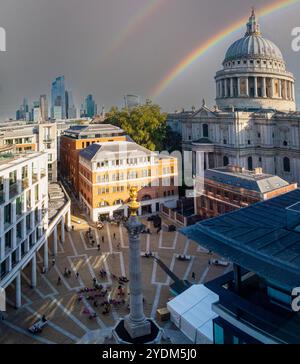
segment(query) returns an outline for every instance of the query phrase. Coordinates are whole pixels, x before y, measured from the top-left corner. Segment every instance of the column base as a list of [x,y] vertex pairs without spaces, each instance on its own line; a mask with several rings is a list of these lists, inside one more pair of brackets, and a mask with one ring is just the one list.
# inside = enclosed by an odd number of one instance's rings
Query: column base
[[163,334],[163,329],[158,326],[154,320],[150,319],[146,319],[146,321],[149,325],[150,331],[148,334],[134,338],[132,338],[125,327],[125,322],[126,318],[120,320],[116,325],[112,331],[113,336],[117,344],[158,344],[161,342]]
[[145,319],[143,322],[139,322],[137,323],[133,322],[130,318],[130,316],[126,316],[124,320],[124,326],[131,338],[135,339],[136,338],[148,335],[151,333],[151,326],[150,322]]

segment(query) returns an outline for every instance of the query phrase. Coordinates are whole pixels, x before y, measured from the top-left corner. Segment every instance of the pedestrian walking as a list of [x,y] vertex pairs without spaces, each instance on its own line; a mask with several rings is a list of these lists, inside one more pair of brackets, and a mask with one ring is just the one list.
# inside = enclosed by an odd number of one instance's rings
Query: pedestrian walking
[[104,243],[104,236],[102,236],[102,243]]
[[116,233],[113,234],[113,239],[116,240]]
[[98,251],[100,251],[100,244],[97,244]]
[[59,275],[57,282],[57,285],[60,285],[61,283],[61,279]]
[[79,277],[79,273],[77,271],[75,275],[76,277],[77,280]]
[[56,262],[54,257],[52,260],[52,266],[54,266]]
[[192,279],[194,282],[196,278],[195,273],[196,272],[192,272]]

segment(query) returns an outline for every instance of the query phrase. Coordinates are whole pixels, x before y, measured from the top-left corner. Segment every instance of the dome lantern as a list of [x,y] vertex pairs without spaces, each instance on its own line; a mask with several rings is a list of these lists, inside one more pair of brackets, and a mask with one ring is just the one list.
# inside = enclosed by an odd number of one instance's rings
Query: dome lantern
[[261,35],[260,26],[256,19],[256,16],[254,6],[252,9],[251,17],[250,15],[249,21],[247,24],[247,31],[245,35],[245,36],[256,35],[260,36]]

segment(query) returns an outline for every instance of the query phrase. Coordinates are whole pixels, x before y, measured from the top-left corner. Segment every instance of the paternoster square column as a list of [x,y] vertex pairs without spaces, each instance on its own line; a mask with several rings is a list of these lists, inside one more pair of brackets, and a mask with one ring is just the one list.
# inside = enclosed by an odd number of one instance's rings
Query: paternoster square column
[[130,289],[130,314],[124,318],[124,326],[129,335],[133,339],[151,334],[151,324],[145,316],[143,308],[143,302],[142,285],[140,261],[140,240],[139,236],[144,228],[144,226],[139,220],[137,216],[137,212],[141,204],[137,200],[137,187],[131,187],[130,192],[130,202],[128,206],[130,210],[130,216],[128,221],[125,226],[128,231],[129,239],[129,275],[130,283],[129,281]]

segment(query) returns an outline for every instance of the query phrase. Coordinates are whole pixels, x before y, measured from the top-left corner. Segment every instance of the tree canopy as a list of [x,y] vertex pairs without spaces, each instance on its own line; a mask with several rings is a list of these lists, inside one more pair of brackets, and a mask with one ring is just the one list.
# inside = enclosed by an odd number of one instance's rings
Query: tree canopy
[[168,127],[166,122],[167,116],[166,114],[161,112],[160,106],[147,102],[146,104],[130,109],[123,109],[119,110],[117,107],[113,107],[107,115],[105,122],[115,125],[121,128],[138,144],[143,146],[152,151],[159,151],[165,148],[165,142],[167,138],[168,131]]

